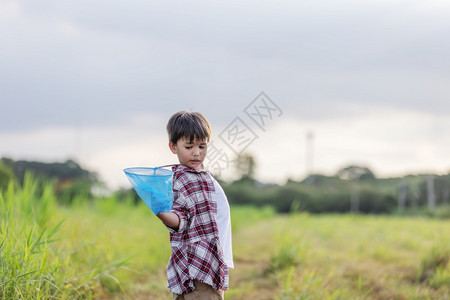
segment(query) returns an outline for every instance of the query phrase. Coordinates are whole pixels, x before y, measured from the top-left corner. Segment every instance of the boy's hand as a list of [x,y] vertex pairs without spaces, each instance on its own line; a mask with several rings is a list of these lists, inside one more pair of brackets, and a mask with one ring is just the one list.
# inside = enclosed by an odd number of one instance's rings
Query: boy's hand
[[151,200],[151,208],[152,212],[156,215],[161,212],[169,212],[171,209],[173,203],[173,199],[162,194],[155,194],[157,195],[152,195]]

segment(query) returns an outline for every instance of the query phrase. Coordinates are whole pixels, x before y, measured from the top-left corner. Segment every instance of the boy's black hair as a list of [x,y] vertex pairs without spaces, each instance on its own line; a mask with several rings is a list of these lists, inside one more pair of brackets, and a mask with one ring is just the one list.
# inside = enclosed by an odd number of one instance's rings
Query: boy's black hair
[[197,112],[193,112],[181,111],[174,114],[169,120],[166,127],[170,142],[175,144],[179,139],[184,137],[189,139],[191,143],[195,139],[202,141],[210,142],[209,141],[211,133],[211,128],[209,123],[202,113]]

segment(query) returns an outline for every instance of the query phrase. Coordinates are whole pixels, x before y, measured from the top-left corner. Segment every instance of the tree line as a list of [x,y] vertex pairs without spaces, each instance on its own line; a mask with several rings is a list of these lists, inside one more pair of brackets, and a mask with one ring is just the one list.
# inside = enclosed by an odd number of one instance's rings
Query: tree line
[[11,181],[18,185],[23,185],[25,177],[30,174],[42,180],[54,182],[55,191],[59,202],[64,203],[71,203],[77,197],[83,197],[89,199],[93,199],[92,191],[93,187],[99,183],[98,175],[94,172],[89,171],[83,168],[76,162],[70,159],[64,162],[55,162],[49,163],[34,161],[18,160],[18,161],[8,158],[0,158],[0,191],[6,189]]
[[[283,185],[271,184],[264,184],[256,180],[254,175],[257,165],[252,155],[248,154],[241,154],[236,159],[236,169],[237,179],[229,182],[220,181],[231,205],[250,205],[259,207],[270,206],[280,213],[303,211],[313,213],[369,213],[373,214],[412,213],[437,215],[443,217],[450,217],[450,175],[422,174],[407,175],[393,178],[379,178],[368,168],[363,166],[349,165],[337,171],[335,175],[329,176],[318,174],[312,174],[300,181],[289,180]],[[79,164],[72,160],[61,163],[48,163],[28,161],[16,161],[3,157],[0,161],[0,191],[7,188],[8,182],[12,180],[19,184],[23,182],[25,174],[32,173],[39,178],[53,181],[58,198],[61,203],[70,203],[77,197],[81,196],[93,200],[92,190],[96,185],[101,184],[96,174],[82,168]],[[132,188],[115,191],[114,195],[120,202],[131,197],[136,204],[140,202],[139,198]]]
[[427,174],[413,174],[392,178],[379,178],[368,168],[364,166],[350,165],[338,170],[335,175],[329,176],[318,174],[312,174],[300,181],[288,180],[284,185],[264,184],[257,181],[254,176],[257,165],[253,157],[249,154],[240,154],[236,160],[239,164],[235,171],[239,174],[240,178],[231,182],[221,182],[231,204],[241,204],[259,206],[273,206],[277,212],[284,213],[299,211],[314,213],[360,213],[383,214],[399,213],[426,214],[442,217],[450,218],[450,173],[445,175]]

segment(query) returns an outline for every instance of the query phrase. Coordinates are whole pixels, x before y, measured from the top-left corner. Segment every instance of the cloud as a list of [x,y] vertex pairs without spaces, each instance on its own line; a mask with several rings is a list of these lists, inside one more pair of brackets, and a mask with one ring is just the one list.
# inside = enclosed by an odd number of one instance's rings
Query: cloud
[[[449,64],[450,42],[445,38],[450,28],[450,5],[445,1],[431,2],[390,0],[366,2],[348,0],[334,1],[256,1],[232,2],[192,1],[188,3],[160,1],[47,1],[6,1],[0,2],[0,98],[2,102],[0,117],[1,154],[50,159],[78,153],[76,139],[77,135],[93,160],[86,155],[83,160],[93,165],[103,157],[113,158],[133,149],[123,144],[113,142],[116,136],[138,147],[138,136],[145,136],[146,132],[138,130],[129,123],[140,114],[163,123],[174,112],[180,110],[202,111],[215,125],[218,131],[228,125],[263,90],[284,110],[282,124],[296,128],[312,128],[317,135],[317,145],[325,148],[321,159],[333,169],[337,160],[344,162],[350,152],[345,145],[369,155],[380,169],[398,165],[393,160],[426,164],[434,165],[430,152],[441,158],[442,140],[450,126],[444,119],[450,114]],[[337,136],[336,127],[343,133],[342,140],[335,140],[335,148],[320,144],[323,137],[330,141]],[[269,147],[275,152],[260,152],[273,159],[263,165],[276,168],[270,161],[278,161],[277,149]],[[403,117],[405,123],[424,124],[422,129],[413,130],[398,123]],[[410,145],[417,139],[416,135],[427,142],[410,150]],[[298,157],[296,164],[301,166],[303,158]],[[115,154],[115,149],[123,149],[121,154]],[[299,174],[283,169],[282,173]],[[262,174],[269,174],[269,170],[261,169]],[[304,140],[302,132],[296,139]],[[397,133],[397,139],[388,139]],[[145,125],[152,134],[154,129]],[[399,140],[405,139],[403,147]]]
[[21,14],[21,7],[18,1],[8,0],[0,2],[0,22],[8,22],[13,21],[18,19]]
[[[449,21],[443,17],[448,6],[439,2],[434,9],[421,10],[421,4],[401,1],[369,3],[347,1],[318,3],[312,2],[283,2],[274,6],[269,2],[252,2],[227,4],[198,1],[185,5],[149,2],[100,1],[93,5],[89,2],[59,2],[45,1],[41,3],[21,2],[21,19],[9,22],[3,38],[1,83],[2,99],[7,99],[0,123],[1,130],[22,129],[57,125],[71,125],[78,122],[110,124],[124,112],[141,111],[168,113],[172,109],[167,105],[188,105],[207,109],[211,102],[225,103],[236,109],[242,100],[250,98],[262,90],[274,95],[301,117],[321,117],[313,113],[316,103],[319,107],[351,100],[412,107],[437,112],[448,110],[448,87],[442,83],[448,80],[447,56],[449,43],[442,37],[449,27]],[[313,109],[300,109],[297,98]],[[430,99],[430,93],[438,96]],[[434,105],[423,105],[425,101]]]
[[302,179],[307,172],[306,134],[313,132],[313,162],[313,172],[331,175],[335,174],[339,168],[352,164],[368,166],[380,177],[399,176],[406,173],[433,172],[447,174],[450,170],[450,159],[446,153],[450,146],[450,122],[448,116],[437,117],[425,112],[393,109],[389,107],[372,106],[370,110],[346,117],[338,117],[326,120],[305,120],[281,118],[269,131],[253,144],[249,151],[255,155],[260,166],[259,176],[269,181],[276,181],[280,182],[287,177]]
[[80,35],[82,32],[82,30],[76,26],[72,24],[65,22],[60,22],[56,24],[56,31],[66,35],[70,35],[75,36]]

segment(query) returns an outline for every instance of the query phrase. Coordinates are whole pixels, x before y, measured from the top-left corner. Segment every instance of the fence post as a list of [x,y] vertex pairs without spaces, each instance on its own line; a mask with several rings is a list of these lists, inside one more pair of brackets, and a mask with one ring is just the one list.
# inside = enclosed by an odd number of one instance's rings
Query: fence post
[[430,211],[435,211],[436,205],[434,181],[434,177],[433,175],[429,175],[427,178],[427,191],[428,207]]
[[403,212],[405,208],[407,196],[407,186],[405,181],[403,180],[399,183],[398,192],[398,208],[399,212]]

